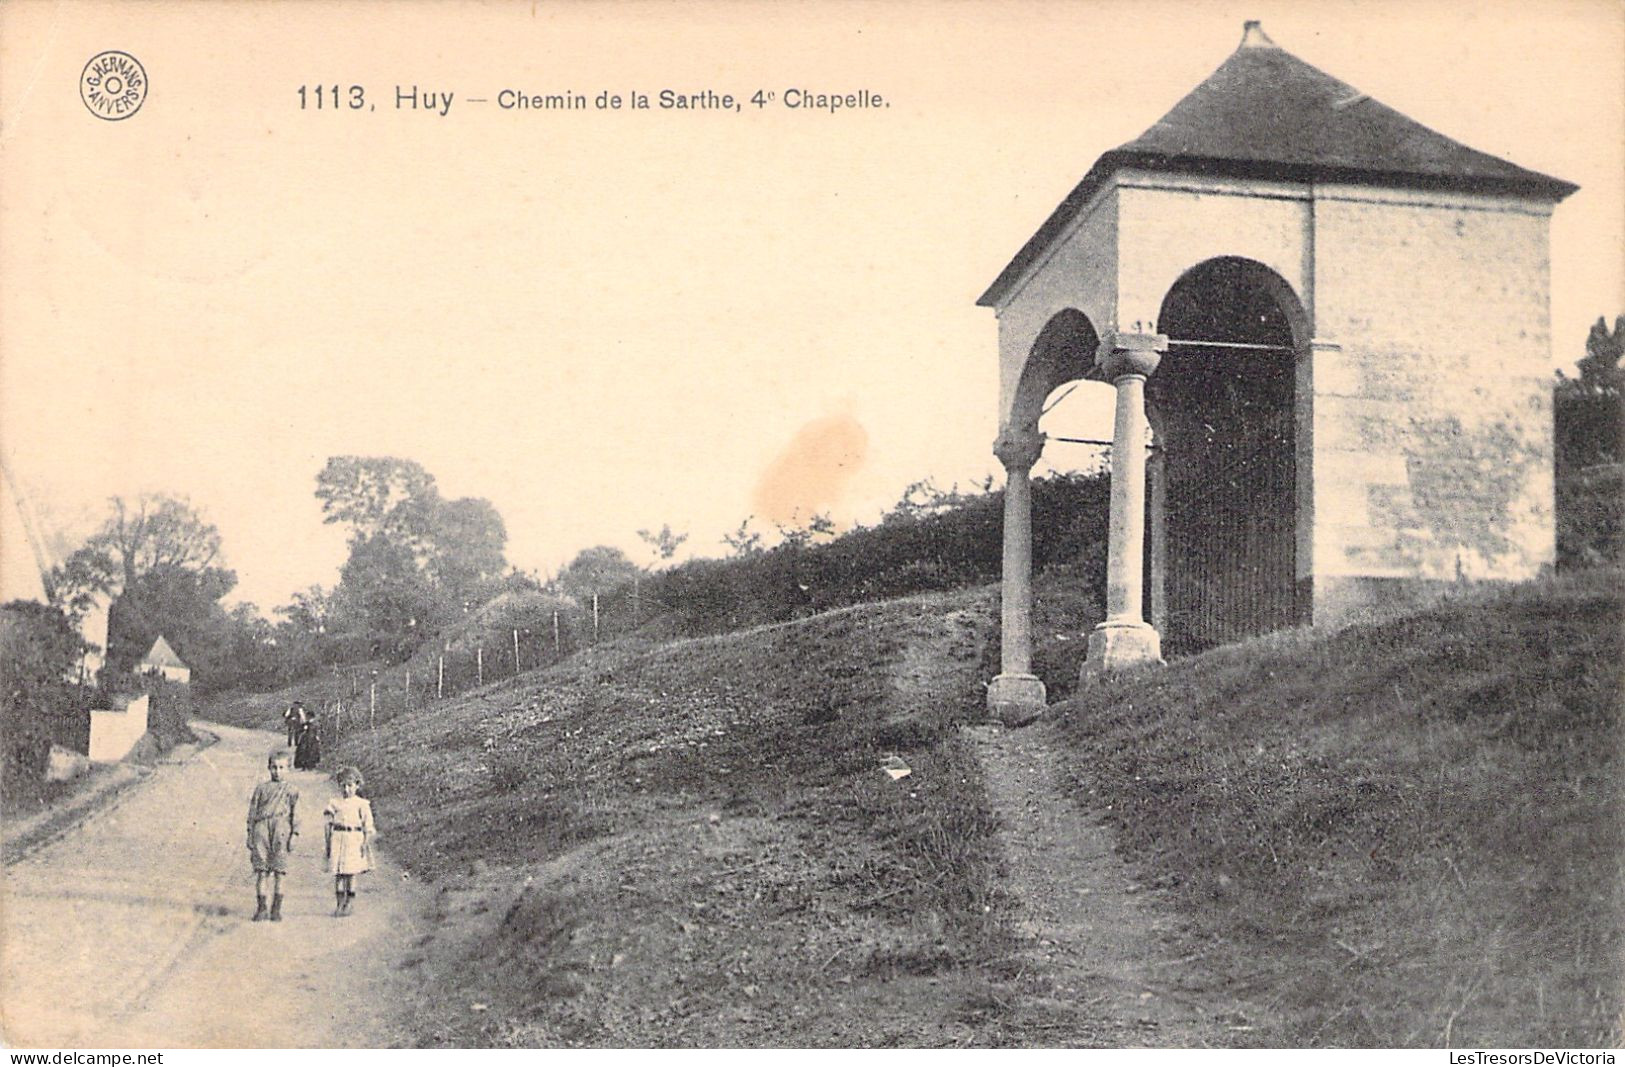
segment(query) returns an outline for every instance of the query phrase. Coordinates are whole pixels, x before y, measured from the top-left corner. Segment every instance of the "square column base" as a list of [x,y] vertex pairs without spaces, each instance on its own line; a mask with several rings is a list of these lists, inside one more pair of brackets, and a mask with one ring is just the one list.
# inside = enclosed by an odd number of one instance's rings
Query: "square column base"
[[992,680],[987,689],[987,706],[990,717],[1008,726],[1023,726],[1039,718],[1047,708],[1046,688],[1034,674],[1000,674]]
[[1087,658],[1080,674],[1080,681],[1085,685],[1104,675],[1145,666],[1159,666],[1163,664],[1160,652],[1160,635],[1155,628],[1142,622],[1107,622],[1098,625],[1089,635]]

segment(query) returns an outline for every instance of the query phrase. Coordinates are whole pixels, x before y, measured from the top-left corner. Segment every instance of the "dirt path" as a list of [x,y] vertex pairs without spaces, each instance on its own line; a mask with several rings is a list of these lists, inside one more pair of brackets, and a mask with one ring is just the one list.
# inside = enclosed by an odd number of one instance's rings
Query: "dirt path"
[[[1139,885],[1115,851],[1111,831],[1068,794],[1058,771],[1066,753],[1051,724],[1041,722],[1016,730],[994,725],[968,726],[961,733],[983,768],[992,809],[1000,823],[1008,892],[1016,903],[1013,921],[1023,982],[1010,1032],[1027,1044],[1192,1047],[1232,1043],[1246,1019],[1232,1003],[1196,992],[1201,983],[1169,943],[1172,915],[1157,902],[1157,894]],[[984,634],[975,613],[960,611],[914,628],[890,675],[897,704],[906,711],[919,701],[941,700],[974,684]]]
[[7,1045],[105,1047],[333,1047],[393,1045],[409,1035],[403,1019],[416,991],[409,972],[412,948],[425,932],[418,890],[385,862],[382,870],[360,879],[356,913],[343,921],[332,918],[331,880],[322,869],[320,812],[333,788],[323,772],[296,772],[293,781],[302,793],[305,830],[285,885],[285,922],[252,924],[253,886],[243,842],[243,819],[248,796],[276,739],[271,734],[210,724],[221,740],[182,765],[165,767],[108,809],[7,869],[0,901],[0,1024]]
[[1200,1047],[1233,1043],[1232,1026],[1245,1022],[1233,1007],[1190,992],[1192,977],[1166,938],[1174,920],[1115,853],[1111,832],[1064,793],[1057,769],[1064,750],[1050,724],[1043,722],[1014,730],[995,725],[967,727],[964,732],[983,765],[992,805],[1002,824],[1010,891],[1017,901],[1015,922],[1020,960],[1039,978],[1035,994],[1021,1005],[1020,1031],[1055,1031],[1056,1042],[1120,1046]]

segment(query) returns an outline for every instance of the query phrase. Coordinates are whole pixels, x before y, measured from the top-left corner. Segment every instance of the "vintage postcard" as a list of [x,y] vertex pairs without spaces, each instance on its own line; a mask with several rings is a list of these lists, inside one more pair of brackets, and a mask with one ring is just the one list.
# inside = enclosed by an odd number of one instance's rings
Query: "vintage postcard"
[[0,896],[0,1041],[31,1049],[639,1047],[1615,1047],[1625,1002],[1625,885],[1620,876],[1620,386],[1625,327],[1625,9],[1611,0],[1482,3],[1231,0],[164,2],[12,0],[0,6],[0,599],[4,604],[4,881]]

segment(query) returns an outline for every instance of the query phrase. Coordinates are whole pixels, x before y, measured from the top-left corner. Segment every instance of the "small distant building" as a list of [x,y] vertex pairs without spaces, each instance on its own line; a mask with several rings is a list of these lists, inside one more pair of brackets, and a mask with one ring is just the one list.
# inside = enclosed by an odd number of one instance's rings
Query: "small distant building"
[[150,650],[137,666],[137,673],[158,675],[167,680],[182,683],[189,683],[191,669],[181,660],[161,634]]

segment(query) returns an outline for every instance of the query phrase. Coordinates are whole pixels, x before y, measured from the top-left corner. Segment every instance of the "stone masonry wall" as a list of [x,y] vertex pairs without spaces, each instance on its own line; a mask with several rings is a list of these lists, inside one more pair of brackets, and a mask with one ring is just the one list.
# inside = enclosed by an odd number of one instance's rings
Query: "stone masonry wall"
[[1396,580],[1423,596],[1437,593],[1438,584],[1480,579],[1513,580],[1531,577],[1555,557],[1548,270],[1549,206],[1508,200],[1322,186],[1314,199],[1315,348],[1312,357],[1312,563],[1316,623],[1360,612],[1369,601],[1411,599],[1400,590],[1372,591],[1372,580]]
[[1243,182],[1129,171],[1119,175],[1120,221],[1117,290],[1118,323],[1130,327],[1134,321],[1155,323],[1165,298],[1185,273],[1208,260],[1224,257],[1252,259],[1276,273],[1306,307],[1310,304],[1312,239],[1310,231],[1309,192],[1303,185],[1254,181]]

